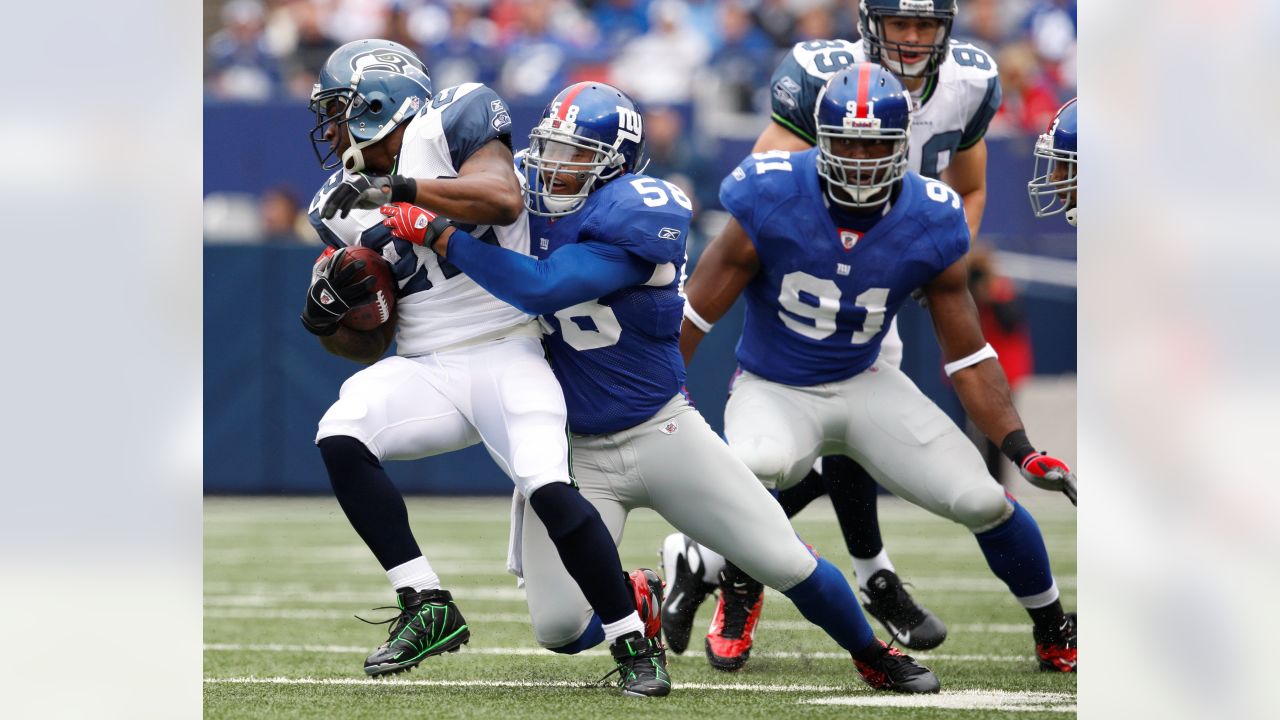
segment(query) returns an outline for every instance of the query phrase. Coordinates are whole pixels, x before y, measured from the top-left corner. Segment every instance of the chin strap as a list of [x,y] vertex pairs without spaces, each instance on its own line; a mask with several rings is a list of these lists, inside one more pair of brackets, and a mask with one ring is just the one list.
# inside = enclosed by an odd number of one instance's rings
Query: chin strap
[[368,140],[359,143],[351,133],[349,119],[347,125],[348,136],[352,145],[342,154],[343,166],[349,172],[362,172],[366,166],[362,153],[362,149],[378,143],[399,125],[410,110],[420,106],[420,101],[415,97],[408,97],[392,117],[375,136]]

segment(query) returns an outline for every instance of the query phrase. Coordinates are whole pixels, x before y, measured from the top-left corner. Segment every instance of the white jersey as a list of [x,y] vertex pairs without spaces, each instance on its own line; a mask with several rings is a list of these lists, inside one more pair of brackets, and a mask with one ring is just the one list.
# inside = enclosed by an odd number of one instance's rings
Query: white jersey
[[[309,220],[325,243],[332,246],[361,245],[376,249],[391,263],[398,285],[396,341],[398,355],[411,356],[425,354],[529,321],[533,318],[494,296],[429,249],[392,236],[378,210],[352,210],[346,218],[320,219],[319,211],[330,194],[341,182],[343,170],[337,171],[318,192],[309,207]],[[492,139],[502,139],[509,145],[511,119],[504,102],[489,88],[474,82],[442,90],[406,127],[396,173],[415,178],[453,178],[469,156]],[[523,210],[515,222],[506,226],[479,226],[459,225],[477,238],[526,254],[530,251],[527,212]]]
[[[995,61],[984,51],[968,43],[951,40],[948,54],[936,77],[927,81],[913,97],[916,102],[909,143],[909,169],[927,177],[938,178],[956,152],[969,148],[982,139],[1002,97]],[[815,112],[817,98],[827,79],[847,65],[868,61],[864,43],[841,40],[815,40],[796,44],[774,72],[771,88],[773,120],[812,145],[816,143]]]

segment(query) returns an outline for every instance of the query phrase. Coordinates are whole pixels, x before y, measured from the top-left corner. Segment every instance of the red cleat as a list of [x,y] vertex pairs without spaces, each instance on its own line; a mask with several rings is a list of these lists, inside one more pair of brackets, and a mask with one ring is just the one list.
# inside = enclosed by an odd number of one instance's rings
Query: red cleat
[[662,627],[661,610],[664,596],[663,594],[664,582],[654,570],[642,568],[631,572],[627,577],[628,584],[633,592],[637,611],[644,625],[645,639],[653,639],[658,637]]
[[745,582],[729,583],[722,577],[718,601],[710,630],[706,638],[706,655],[713,668],[727,672],[741,669],[748,661],[755,629],[761,614],[763,598],[763,584],[749,579]]

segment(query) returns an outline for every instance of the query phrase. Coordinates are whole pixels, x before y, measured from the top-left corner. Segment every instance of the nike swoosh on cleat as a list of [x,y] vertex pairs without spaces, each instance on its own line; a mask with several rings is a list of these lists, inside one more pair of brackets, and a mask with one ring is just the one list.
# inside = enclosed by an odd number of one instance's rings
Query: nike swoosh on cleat
[[668,604],[668,612],[673,613],[677,612],[685,594],[681,592],[672,595],[669,599]]

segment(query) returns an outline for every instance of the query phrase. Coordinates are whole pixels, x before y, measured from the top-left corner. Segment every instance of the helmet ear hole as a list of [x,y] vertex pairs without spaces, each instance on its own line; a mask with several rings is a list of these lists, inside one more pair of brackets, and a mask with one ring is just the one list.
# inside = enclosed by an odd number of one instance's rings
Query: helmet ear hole
[[375,99],[370,101],[369,106],[370,111],[375,114],[380,113],[382,109],[383,104],[381,100]]

